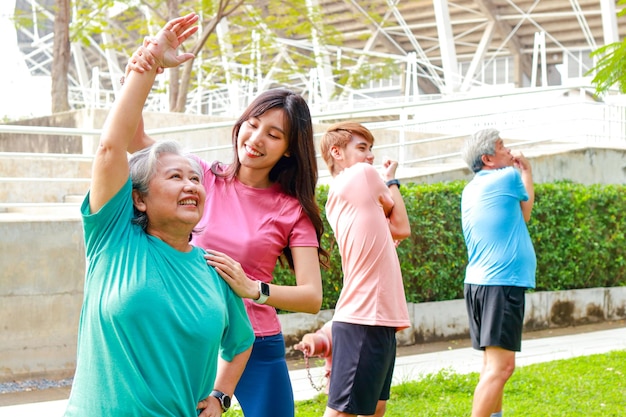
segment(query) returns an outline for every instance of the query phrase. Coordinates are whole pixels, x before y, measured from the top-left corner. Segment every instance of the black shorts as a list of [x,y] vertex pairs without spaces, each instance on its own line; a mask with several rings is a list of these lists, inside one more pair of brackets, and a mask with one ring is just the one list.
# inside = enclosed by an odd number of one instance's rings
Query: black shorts
[[396,329],[391,327],[369,326],[339,322],[332,322],[332,367],[329,386],[328,407],[334,410],[350,414],[361,415],[371,415],[375,413],[378,400],[387,401],[389,397],[396,354]]
[[473,349],[483,350],[487,347],[492,346],[500,347],[507,350],[519,352],[521,348],[525,303],[525,288],[512,286],[491,286],[464,284],[464,295],[469,321],[469,328]]

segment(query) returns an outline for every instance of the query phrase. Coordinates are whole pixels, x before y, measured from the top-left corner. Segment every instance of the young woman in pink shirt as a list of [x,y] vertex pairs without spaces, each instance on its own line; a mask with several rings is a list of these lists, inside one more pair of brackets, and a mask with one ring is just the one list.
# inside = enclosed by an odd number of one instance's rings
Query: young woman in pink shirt
[[[219,162],[209,163],[198,158],[204,172],[204,184],[207,194],[204,215],[191,242],[206,249],[208,262],[244,301],[256,337],[251,356],[235,391],[235,395],[246,417],[294,417],[294,398],[285,358],[285,345],[276,309],[296,312],[317,313],[321,307],[322,291],[320,264],[326,265],[328,254],[320,246],[323,225],[315,194],[318,173],[316,161],[311,118],[307,102],[300,96],[286,89],[274,89],[262,93],[252,102],[235,123],[232,132],[234,159],[229,165]],[[164,46],[148,41],[129,61],[129,70],[141,72],[148,70],[155,61],[155,55],[169,53]],[[295,273],[296,285],[292,286],[270,284],[278,258],[283,259]],[[154,144],[140,125],[131,152]]]

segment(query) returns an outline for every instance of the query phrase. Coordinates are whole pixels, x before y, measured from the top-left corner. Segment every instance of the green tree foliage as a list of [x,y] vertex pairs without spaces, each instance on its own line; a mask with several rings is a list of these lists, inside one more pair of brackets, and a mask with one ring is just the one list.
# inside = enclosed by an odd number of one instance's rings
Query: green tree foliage
[[624,42],[612,43],[599,48],[591,53],[592,57],[600,56],[595,66],[589,73],[595,73],[592,83],[596,86],[596,93],[601,94],[605,93],[616,84],[621,94],[626,94],[626,39]]
[[[621,94],[626,93],[626,39],[621,42],[611,43],[597,49],[590,54],[591,57],[598,59],[595,66],[586,75],[595,74],[591,82],[595,85],[597,94],[601,95],[609,91],[616,84]],[[618,16],[626,15],[626,7],[618,12]],[[626,0],[619,0],[618,5],[626,5]]]
[[[300,85],[304,93],[312,93],[307,90],[311,71],[323,66],[329,73],[323,76],[331,78],[337,90],[329,93],[337,95],[340,89],[337,83],[346,83],[351,88],[359,88],[371,81],[387,78],[402,71],[402,66],[392,64],[388,59],[364,56],[350,49],[341,50],[343,35],[336,27],[328,25],[319,6],[312,6],[308,0],[264,0],[252,2],[241,0],[85,0],[72,2],[72,16],[68,29],[70,41],[84,46],[96,66],[112,71],[104,60],[96,62],[92,53],[95,48],[117,54],[120,70],[125,67],[127,58],[134,52],[144,38],[154,34],[170,19],[193,11],[201,15],[201,28],[197,35],[183,44],[180,49],[195,54],[196,58],[181,67],[169,70],[170,111],[184,112],[188,93],[198,89],[208,91],[228,86],[239,81],[254,82],[259,90],[282,85]],[[24,10],[16,13],[16,26],[33,28],[32,10]],[[372,22],[383,21],[384,17],[372,10],[367,18],[355,11],[347,13],[344,19],[367,19]],[[55,14],[53,10],[38,9],[36,15],[39,22],[49,19]],[[224,23],[225,31],[218,38],[219,22]]]

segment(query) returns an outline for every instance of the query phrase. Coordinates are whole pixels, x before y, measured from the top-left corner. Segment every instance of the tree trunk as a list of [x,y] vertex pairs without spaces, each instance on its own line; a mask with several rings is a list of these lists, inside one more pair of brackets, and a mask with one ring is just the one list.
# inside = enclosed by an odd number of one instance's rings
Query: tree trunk
[[54,26],[53,57],[51,71],[51,107],[52,113],[62,112],[70,109],[68,97],[68,73],[71,56],[70,55],[69,25],[70,21],[70,0],[55,0],[56,10]]
[[[180,85],[179,80],[180,74],[179,67],[175,67],[168,70],[169,74],[169,106],[170,112],[176,112],[176,105],[178,98],[180,94]],[[168,15],[167,19],[168,21],[175,18],[180,16],[179,11],[179,0],[167,0],[167,11]]]
[[[221,19],[227,17],[243,5],[244,0],[220,0],[215,14],[202,28],[200,39],[193,47],[190,52],[196,55],[202,50],[208,38],[215,30],[217,25]],[[175,102],[175,106],[170,109],[174,112],[184,112],[186,108],[187,97],[191,83],[194,58],[183,65],[180,78],[177,78],[177,95],[176,100],[172,101],[172,96],[170,96],[170,105]]]

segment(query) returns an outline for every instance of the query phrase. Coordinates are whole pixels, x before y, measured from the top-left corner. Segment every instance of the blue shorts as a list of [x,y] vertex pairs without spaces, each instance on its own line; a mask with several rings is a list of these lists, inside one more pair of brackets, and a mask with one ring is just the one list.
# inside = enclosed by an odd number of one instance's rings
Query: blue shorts
[[235,390],[235,396],[242,408],[245,417],[294,417],[295,409],[293,391],[285,357],[285,344],[283,335],[281,333],[277,335],[264,337],[256,337],[249,360],[238,384]]
[[504,349],[517,352],[521,351],[521,344],[525,305],[525,288],[512,286],[489,286],[469,284],[464,285],[464,296],[468,314],[470,335],[473,348],[481,351],[490,346],[500,347]]
[[332,367],[329,386],[328,407],[334,410],[350,414],[361,415],[371,415],[375,413],[377,404],[379,400],[385,401],[389,399],[390,390],[396,355],[396,328],[377,326],[369,326],[339,322],[332,322]]

